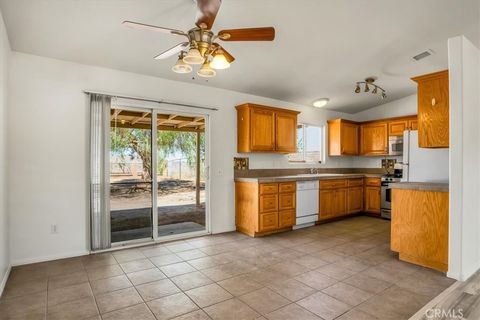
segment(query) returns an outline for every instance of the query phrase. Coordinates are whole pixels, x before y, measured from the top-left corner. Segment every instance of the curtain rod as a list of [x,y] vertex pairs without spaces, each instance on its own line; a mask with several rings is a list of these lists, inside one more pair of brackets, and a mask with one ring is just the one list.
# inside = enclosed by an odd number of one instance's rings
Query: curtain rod
[[139,101],[152,102],[160,104],[166,104],[178,106],[183,106],[185,107],[201,109],[213,111],[218,111],[219,109],[218,108],[206,107],[188,104],[183,103],[179,103],[165,100],[159,100],[147,98],[138,97],[121,95],[94,91],[84,90],[82,91],[86,94],[93,94],[106,95],[112,97],[130,99]]

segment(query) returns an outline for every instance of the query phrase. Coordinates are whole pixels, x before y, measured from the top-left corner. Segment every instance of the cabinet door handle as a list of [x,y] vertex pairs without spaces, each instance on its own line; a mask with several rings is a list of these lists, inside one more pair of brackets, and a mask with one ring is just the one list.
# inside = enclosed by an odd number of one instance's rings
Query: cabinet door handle
[[435,106],[436,104],[436,99],[434,98],[433,97],[431,102],[432,106]]

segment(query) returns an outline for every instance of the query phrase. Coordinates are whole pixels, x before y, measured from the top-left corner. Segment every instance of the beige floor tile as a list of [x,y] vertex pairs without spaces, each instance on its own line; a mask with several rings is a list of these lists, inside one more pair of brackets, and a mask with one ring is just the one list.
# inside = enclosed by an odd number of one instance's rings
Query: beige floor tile
[[369,299],[373,295],[366,291],[357,288],[342,282],[338,282],[338,283],[331,286],[321,291],[331,296],[352,306],[355,306]]
[[116,310],[125,308],[134,305],[144,302],[140,296],[133,287],[115,291],[108,293],[103,294],[96,297],[98,308],[101,314],[107,313]]
[[246,303],[252,308],[261,314],[264,315],[282,307],[286,305],[290,304],[290,301],[276,293],[270,289],[266,288],[263,288],[258,290],[248,293],[239,297],[239,299]]
[[173,318],[182,315],[189,313],[198,309],[194,302],[187,297],[183,292],[154,300],[147,303],[150,309],[158,320],[164,320]]
[[294,262],[289,261],[285,261],[278,264],[273,265],[268,268],[276,272],[279,272],[289,277],[293,277],[298,275],[309,271],[310,270],[306,267],[301,265]]
[[20,280],[8,281],[6,286],[4,290],[3,297],[7,298],[11,298],[43,292],[47,291],[48,282],[46,277],[41,279],[27,280]]
[[98,310],[93,297],[88,297],[82,299],[56,305],[48,308],[47,315],[47,319],[57,320],[76,319],[84,319],[98,315]]
[[93,296],[93,294],[89,283],[82,283],[84,284],[79,284],[61,288],[50,290],[48,292],[48,306],[50,307],[59,304],[63,303]]
[[57,276],[51,277],[48,280],[48,288],[49,290],[56,289],[72,285],[78,284],[85,283],[89,281],[86,271],[83,271],[83,270],[78,272],[66,275]]
[[338,280],[343,280],[352,276],[357,273],[358,272],[356,272],[344,267],[332,264],[317,268],[316,271]]
[[129,250],[124,250],[118,251],[113,253],[113,255],[119,264],[127,262],[146,258],[144,254],[140,251],[137,249],[131,249]]
[[393,320],[408,319],[409,317],[395,311],[400,311],[397,306],[392,305],[380,296],[375,296],[370,299],[356,307],[355,310],[359,310],[372,316],[382,320]]
[[355,272],[359,272],[364,270],[370,267],[370,265],[363,263],[361,260],[354,257],[348,257],[341,259],[333,264],[334,266],[338,266],[349,269]]
[[307,255],[302,257],[301,257],[294,260],[294,262],[299,264],[312,270],[315,269],[330,263],[311,255]]
[[364,290],[373,294],[377,294],[392,286],[392,283],[371,277],[367,276],[361,272],[356,274],[351,277],[342,281],[360,289]]
[[155,317],[146,305],[146,304],[142,303],[137,305],[132,306],[122,309],[110,312],[102,315],[102,320],[133,320],[131,319],[140,320],[155,320]]
[[197,249],[192,249],[194,250],[189,250],[175,253],[184,260],[192,260],[208,256],[201,251]]
[[215,267],[201,270],[202,273],[214,281],[218,282],[232,277],[236,275],[231,272],[231,271],[223,265],[221,265]]
[[213,305],[204,309],[205,312],[214,320],[253,320],[261,316],[246,304],[239,300],[234,298]]
[[119,265],[108,265],[106,266],[102,266],[89,269],[87,269],[87,274],[90,281],[112,277],[117,276],[125,274]]
[[191,260],[188,261],[190,265],[191,265],[196,268],[196,269],[201,270],[214,267],[220,264],[221,264],[216,258],[207,256],[207,257],[200,258]]
[[346,256],[345,255],[337,252],[334,252],[330,250],[325,250],[315,254],[314,255],[314,256],[319,258],[324,261],[331,263],[333,263],[342,259]]
[[164,279],[144,284],[135,287],[139,293],[145,301],[149,301],[180,292],[180,290],[171,280],[167,279]]
[[160,270],[168,277],[173,277],[184,274],[196,271],[196,269],[194,268],[186,262],[180,262],[182,263],[178,263],[160,267]]
[[176,253],[177,252],[181,252],[196,249],[195,247],[188,243],[184,241],[179,241],[181,242],[178,242],[170,244],[165,244],[165,247],[171,251],[172,252]]
[[316,271],[310,271],[310,272],[302,274],[294,278],[297,280],[317,290],[321,290],[334,284],[338,282],[339,281],[335,279]]
[[228,299],[232,298],[233,296],[220,286],[215,284],[208,285],[189,290],[185,292],[196,304],[202,308],[221,302]]
[[85,268],[89,269],[98,267],[102,266],[118,264],[117,262],[111,253],[107,253],[103,254],[95,254],[88,256],[82,257],[82,263]]
[[211,320],[211,318],[202,310],[198,310],[184,315],[178,316],[180,317],[176,317],[172,320]]
[[270,320],[322,320],[321,318],[294,303],[286,306],[282,308],[267,314],[266,317]]
[[162,255],[171,254],[171,251],[166,248],[167,247],[161,246],[152,247],[148,247],[142,248],[140,250],[145,256],[149,258]]
[[256,281],[263,284],[263,285],[267,285],[271,283],[278,282],[286,280],[288,280],[290,277],[282,273],[273,271],[274,270],[266,269],[261,269],[256,271],[248,273],[247,276],[248,276],[255,281]]
[[393,284],[401,281],[407,277],[408,277],[408,275],[404,273],[400,272],[393,272],[388,268],[381,265],[379,265],[367,269],[363,271],[362,270],[362,274],[378,279],[389,282]]
[[140,260],[136,260],[120,264],[121,267],[125,273],[129,273],[143,270],[150,269],[156,267],[147,259],[138,259]]
[[351,306],[334,298],[320,292],[318,292],[304,299],[297,302],[300,306],[317,315],[325,320],[330,320],[334,319],[349,310]]
[[121,289],[127,288],[132,286],[132,284],[129,280],[124,274],[119,276],[103,279],[95,280],[90,283],[93,293],[97,295]]
[[308,286],[301,282],[294,279],[290,279],[285,281],[277,282],[270,284],[268,287],[279,294],[293,302],[304,298],[316,292],[316,290]]
[[218,282],[219,285],[235,296],[239,296],[262,288],[264,284],[252,280],[249,276],[243,275],[231,278]]
[[163,279],[167,278],[166,277],[158,268],[151,268],[153,269],[149,269],[135,272],[127,274],[127,276],[134,285],[138,285]]
[[212,283],[212,280],[200,272],[198,271],[197,271],[189,273],[173,277],[171,279],[181,290],[185,291],[198,287],[210,284]]
[[7,298],[3,297],[0,301],[0,319],[36,319],[40,317],[44,317],[46,308],[47,298],[47,291],[43,292],[27,295],[11,298]]
[[357,309],[353,309],[337,318],[336,320],[380,320],[380,319],[374,316]]
[[179,263],[183,261],[181,258],[176,255],[172,253],[168,254],[165,254],[149,258],[152,263],[158,267],[161,267],[176,263]]

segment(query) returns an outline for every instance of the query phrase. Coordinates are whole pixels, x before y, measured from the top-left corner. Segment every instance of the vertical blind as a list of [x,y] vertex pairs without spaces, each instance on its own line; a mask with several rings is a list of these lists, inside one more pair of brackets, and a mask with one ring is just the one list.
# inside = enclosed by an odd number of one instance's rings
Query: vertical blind
[[109,196],[109,160],[108,151],[110,150],[109,141],[110,114],[111,104],[111,96],[96,94],[90,94],[90,115],[91,131],[90,144],[91,148],[90,152],[91,162],[90,168],[91,172],[90,193],[91,251],[106,249],[111,247],[110,219]]

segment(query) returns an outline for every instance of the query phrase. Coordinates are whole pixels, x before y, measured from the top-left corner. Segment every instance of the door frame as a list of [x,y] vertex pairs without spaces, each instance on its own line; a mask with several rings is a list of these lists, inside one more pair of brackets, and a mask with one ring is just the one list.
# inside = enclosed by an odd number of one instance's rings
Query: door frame
[[[132,103],[115,101],[111,108],[117,107],[126,110],[152,112],[151,123],[151,139],[152,171],[155,175],[152,178],[152,237],[112,243],[111,248],[126,247],[133,247],[150,243],[158,243],[189,238],[211,234],[211,216],[210,191],[211,187],[210,170],[210,116],[212,112],[207,110],[197,111],[175,106],[169,107],[169,104],[161,105],[156,105],[152,102],[144,103],[138,103],[138,101],[132,101]],[[205,118],[205,176],[205,230],[158,237],[158,183],[155,183],[157,176],[157,132],[156,127],[157,114],[172,113],[188,116],[190,115],[201,116]],[[110,154],[110,147],[105,152],[109,160]]]

